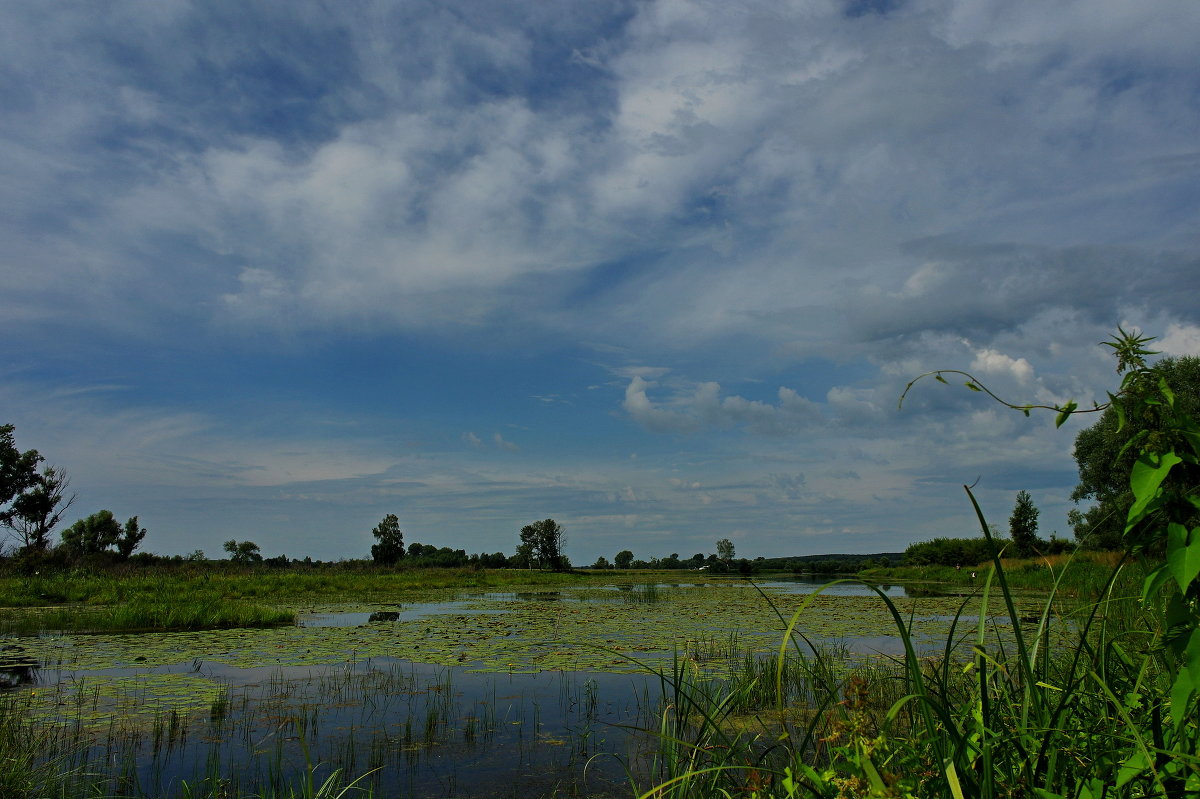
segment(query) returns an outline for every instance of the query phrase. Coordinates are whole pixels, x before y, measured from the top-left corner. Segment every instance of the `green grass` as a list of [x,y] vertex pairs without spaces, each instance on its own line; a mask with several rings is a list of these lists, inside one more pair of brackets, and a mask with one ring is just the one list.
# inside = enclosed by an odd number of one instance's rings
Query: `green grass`
[[164,594],[136,596],[127,602],[105,606],[61,606],[17,612],[0,612],[0,634],[35,634],[46,631],[67,632],[112,632],[204,630],[247,627],[265,627],[295,623],[297,618],[295,611],[239,600],[228,600],[215,593],[177,597]]

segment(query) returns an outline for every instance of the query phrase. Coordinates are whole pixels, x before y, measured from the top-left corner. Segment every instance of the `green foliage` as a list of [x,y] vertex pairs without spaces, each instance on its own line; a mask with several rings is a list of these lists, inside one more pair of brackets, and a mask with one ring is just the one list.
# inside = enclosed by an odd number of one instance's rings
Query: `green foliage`
[[1034,504],[1028,491],[1020,490],[1017,495],[1013,511],[1009,519],[1009,529],[1013,547],[1012,555],[1021,558],[1032,557],[1042,549],[1040,541],[1037,534],[1039,510]]
[[115,545],[122,534],[122,528],[110,510],[102,510],[78,521],[62,532],[63,546],[73,554],[82,556],[98,554]]
[[[1035,795],[1039,797],[1161,796],[1173,798],[1200,794],[1200,545],[1200,429],[1194,414],[1195,383],[1179,394],[1171,382],[1185,360],[1146,364],[1151,338],[1120,330],[1110,343],[1123,376],[1120,392],[1095,409],[1107,415],[1082,440],[1080,498],[1095,498],[1101,503],[1085,534],[1111,544],[1113,536],[1100,525],[1123,518],[1117,544],[1140,559],[1147,574],[1137,606],[1108,599],[1091,607],[1067,632],[1077,636],[1062,660],[1051,659],[1048,629],[1052,616],[1049,602],[1033,637],[1022,634],[1004,569],[996,556],[994,573],[1016,636],[1015,653],[991,653],[976,643],[974,667],[978,686],[963,701],[940,704],[927,697],[925,676],[911,666],[911,692],[920,699],[919,727],[924,727],[942,792],[962,796]],[[1079,410],[1073,401],[1060,406],[1014,405],[975,385],[1003,404],[1026,413],[1035,406],[1057,411],[1057,424]],[[942,694],[953,688],[948,664],[936,686]],[[972,495],[986,537],[990,535]],[[856,760],[863,771],[874,764]],[[907,646],[910,665],[916,660]]]
[[139,525],[139,520],[137,516],[132,516],[126,522],[123,528],[122,534],[118,539],[115,544],[118,555],[122,560],[128,560],[147,534],[147,530]]
[[[1144,446],[1164,451],[1181,443],[1174,414],[1195,417],[1200,411],[1200,357],[1165,358],[1149,367],[1127,355],[1121,363],[1122,370],[1128,372],[1121,389],[1096,423],[1080,432],[1076,437],[1074,454],[1081,480],[1070,496],[1075,502],[1094,501],[1093,507],[1072,512],[1071,521],[1076,537],[1090,548],[1121,549],[1127,514],[1134,501],[1129,478]],[[1195,485],[1200,478],[1200,471],[1193,465],[1184,463],[1170,474],[1170,482],[1178,486]],[[1174,397],[1169,407],[1161,394],[1159,380],[1165,380]]]
[[405,551],[403,540],[403,534],[400,528],[398,517],[394,514],[387,514],[372,531],[372,535],[379,542],[371,546],[371,557],[377,564],[391,565],[396,563],[404,557]]
[[73,558],[89,557],[112,551],[122,560],[128,560],[146,536],[147,531],[141,527],[137,516],[130,517],[123,526],[117,522],[111,511],[102,510],[84,519],[79,520],[62,532],[63,549]]
[[716,553],[718,558],[728,566],[735,556],[735,548],[733,543],[728,539],[721,539],[716,542]]
[[996,553],[993,547],[1004,546],[1005,542],[989,538],[952,538],[940,537],[929,541],[916,543],[909,546],[904,553],[904,564],[908,566],[940,565],[955,567],[961,566],[965,567],[974,566],[990,561]]
[[231,539],[223,543],[223,549],[230,554],[230,560],[236,563],[243,564],[260,563],[263,559],[258,545],[251,541],[245,541],[241,542]]
[[49,535],[74,500],[74,496],[68,497],[66,493],[70,481],[63,470],[52,466],[37,470],[44,458],[35,450],[20,451],[15,445],[13,424],[0,425],[0,526],[12,530],[25,551],[42,552],[49,547]]
[[560,571],[567,569],[569,565],[562,551],[565,541],[565,529],[551,518],[525,525],[520,532],[520,542],[517,552],[517,560],[523,560],[529,564],[535,563],[544,568]]
[[634,554],[629,550],[622,550],[615,555],[614,564],[617,569],[629,569],[634,559]]
[[10,424],[0,425],[0,509],[36,483],[39,465],[43,459],[37,451],[32,449],[22,452],[15,447],[14,426]]

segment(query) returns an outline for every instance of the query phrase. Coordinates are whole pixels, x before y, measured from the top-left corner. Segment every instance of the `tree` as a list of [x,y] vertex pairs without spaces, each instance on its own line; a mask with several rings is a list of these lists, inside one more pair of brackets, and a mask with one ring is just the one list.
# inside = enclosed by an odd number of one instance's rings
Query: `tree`
[[[1092,499],[1096,504],[1085,510],[1073,509],[1068,517],[1075,535],[1082,545],[1094,549],[1120,549],[1128,511],[1134,500],[1130,485],[1131,470],[1144,444],[1164,449],[1180,445],[1164,431],[1164,406],[1158,401],[1146,402],[1158,395],[1160,379],[1164,379],[1174,393],[1177,411],[1193,418],[1200,416],[1200,357],[1187,357],[1161,359],[1147,371],[1144,377],[1125,387],[1096,423],[1076,436],[1074,456],[1079,468],[1080,481],[1070,496],[1077,503]],[[1164,490],[1200,483],[1200,465],[1184,463],[1172,470]]]
[[77,521],[62,533],[62,542],[64,547],[76,555],[94,555],[105,551],[116,543],[122,534],[122,528],[115,518],[111,511],[105,509]]
[[520,543],[517,553],[519,558],[524,554],[544,567],[548,567],[556,571],[561,571],[568,567],[562,551],[565,541],[565,529],[552,519],[546,519],[523,527],[520,532]]
[[733,543],[728,539],[721,539],[716,542],[717,557],[727,565],[732,561],[735,555],[735,548]]
[[230,554],[230,559],[232,562],[245,564],[261,562],[264,559],[260,552],[259,546],[251,541],[245,541],[241,542],[231,539],[223,543],[223,549]]
[[629,569],[634,559],[633,551],[627,550],[623,550],[616,554],[614,561],[615,567],[618,569]]
[[1034,504],[1029,493],[1022,489],[1017,495],[1015,505],[1009,520],[1010,530],[1010,537],[1013,543],[1014,553],[1017,557],[1024,558],[1033,557],[1041,548],[1041,542],[1037,535],[1039,510]]
[[[67,496],[69,479],[59,467],[47,466],[39,473],[35,472],[32,478],[23,481],[24,488],[12,498],[9,508],[0,513],[0,524],[14,532],[26,550],[45,551],[49,544],[49,535],[75,500],[75,495]],[[30,455],[25,452],[22,457]]]
[[38,476],[37,468],[43,459],[36,450],[21,451],[16,448],[13,434],[14,426],[10,424],[0,425],[0,507],[6,505],[20,494],[33,486]]
[[403,534],[400,528],[398,518],[395,514],[387,514],[373,530],[372,535],[378,540],[377,544],[372,545],[371,550],[372,559],[377,563],[388,565],[394,564],[404,557],[405,551],[403,540]]
[[125,523],[122,534],[115,543],[118,556],[123,560],[127,560],[133,553],[144,539],[147,533],[147,529],[139,527],[139,520],[137,516],[132,516]]

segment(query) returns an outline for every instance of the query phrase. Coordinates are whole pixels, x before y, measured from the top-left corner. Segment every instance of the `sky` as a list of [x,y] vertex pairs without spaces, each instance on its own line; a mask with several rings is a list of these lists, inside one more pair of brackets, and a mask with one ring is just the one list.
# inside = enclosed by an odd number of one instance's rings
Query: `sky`
[[922,380],[898,409],[904,385],[927,369],[965,369],[1012,402],[1099,402],[1120,382],[1104,342],[1121,325],[1155,335],[1164,354],[1200,354],[1200,4],[1167,0],[767,0],[285,2],[119,0],[0,4],[0,422],[16,425],[16,442],[66,470],[77,497],[66,522],[103,508],[141,518],[151,552],[221,556],[222,541],[252,539],[268,557],[365,558],[382,515],[396,513],[407,542],[512,554],[522,525],[552,517],[566,528],[566,553],[579,566],[628,548],[641,558],[710,553],[726,537],[743,557],[897,551],[918,540],[980,534],[963,485],[973,483],[988,520],[1004,531],[1017,491],[1028,490],[1041,510],[1041,534],[1067,536],[1073,436],[1095,418],[1054,426],[1051,413],[1027,419],[961,387]]

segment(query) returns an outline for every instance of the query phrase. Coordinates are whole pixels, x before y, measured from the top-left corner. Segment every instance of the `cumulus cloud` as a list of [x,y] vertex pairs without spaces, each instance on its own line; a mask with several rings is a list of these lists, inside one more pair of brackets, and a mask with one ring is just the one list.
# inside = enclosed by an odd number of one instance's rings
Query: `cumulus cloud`
[[635,374],[626,388],[622,408],[638,423],[655,432],[689,433],[703,428],[724,429],[738,427],[763,435],[788,435],[821,423],[822,417],[819,406],[786,387],[778,388],[776,404],[770,404],[736,395],[721,396],[719,383],[705,382],[695,384],[690,393],[674,393],[663,403],[655,403],[647,393],[657,384]]
[[1180,356],[1195,356],[1200,355],[1200,326],[1192,324],[1186,325],[1172,322],[1158,341],[1154,342],[1153,347],[1161,350],[1165,355]]

